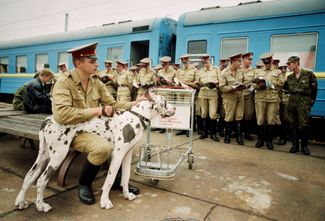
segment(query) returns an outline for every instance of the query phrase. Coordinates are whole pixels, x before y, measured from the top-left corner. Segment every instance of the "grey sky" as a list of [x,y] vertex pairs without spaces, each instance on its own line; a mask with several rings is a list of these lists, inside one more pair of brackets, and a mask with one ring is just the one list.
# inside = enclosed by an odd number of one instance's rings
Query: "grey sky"
[[253,0],[0,0],[0,31],[1,29],[0,41],[4,41],[9,40],[64,31],[64,21],[65,13],[69,13],[69,19],[68,30],[81,29],[94,26],[100,26],[105,23],[127,20],[136,20],[148,18],[168,16],[176,20],[183,12],[199,10],[203,7],[220,6],[224,7],[233,5],[237,5],[241,2],[247,2]]

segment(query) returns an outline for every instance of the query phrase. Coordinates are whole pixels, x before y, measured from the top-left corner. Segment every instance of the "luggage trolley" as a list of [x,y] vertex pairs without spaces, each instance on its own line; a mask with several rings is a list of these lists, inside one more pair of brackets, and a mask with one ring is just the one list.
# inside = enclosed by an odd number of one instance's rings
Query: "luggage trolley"
[[[152,120],[147,130],[147,143],[140,146],[139,160],[136,169],[135,173],[140,176],[150,179],[152,183],[157,184],[161,180],[173,179],[175,175],[177,167],[181,164],[184,159],[187,159],[189,169],[193,169],[194,155],[192,148],[193,140],[193,135],[194,105],[195,90],[191,89],[176,89],[156,87],[151,90],[155,93],[164,96],[168,103],[176,107],[176,111],[174,116],[167,118],[163,118],[159,117]],[[173,133],[174,129],[187,130],[189,133],[188,140],[186,148],[173,145]],[[165,138],[165,144],[152,144],[151,139],[151,128],[157,128],[166,129]]]

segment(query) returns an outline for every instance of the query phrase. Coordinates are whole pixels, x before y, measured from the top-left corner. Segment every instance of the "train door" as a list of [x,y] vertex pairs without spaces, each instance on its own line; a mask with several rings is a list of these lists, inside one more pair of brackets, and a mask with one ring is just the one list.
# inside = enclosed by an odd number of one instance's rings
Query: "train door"
[[149,57],[149,40],[144,40],[146,41],[137,41],[131,42],[130,59],[130,66],[137,65],[135,64],[139,63],[142,58]]

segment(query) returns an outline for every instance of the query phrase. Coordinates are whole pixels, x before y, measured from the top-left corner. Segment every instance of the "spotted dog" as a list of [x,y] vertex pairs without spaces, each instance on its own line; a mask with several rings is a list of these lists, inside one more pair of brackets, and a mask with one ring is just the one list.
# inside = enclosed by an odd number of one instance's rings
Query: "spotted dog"
[[130,175],[132,155],[132,151],[135,145],[143,135],[144,130],[151,119],[159,115],[163,117],[168,117],[174,115],[176,109],[168,104],[164,97],[149,92],[145,93],[148,99],[140,102],[129,111],[121,112],[116,112],[112,118],[104,117],[95,117],[86,122],[73,125],[62,125],[56,122],[51,115],[43,123],[40,130],[39,135],[40,140],[38,157],[33,165],[26,175],[21,189],[15,201],[15,206],[19,209],[24,209],[29,206],[24,200],[26,191],[37,178],[37,190],[36,207],[38,211],[49,212],[52,208],[50,205],[44,202],[44,190],[50,178],[59,167],[67,155],[73,138],[79,133],[86,132],[96,134],[107,140],[113,146],[112,158],[105,182],[102,188],[102,193],[100,201],[101,208],[109,209],[114,207],[109,198],[109,193],[118,171],[122,163],[122,174],[121,185],[123,188],[123,197],[129,200],[136,199],[135,195],[129,192],[128,185]]

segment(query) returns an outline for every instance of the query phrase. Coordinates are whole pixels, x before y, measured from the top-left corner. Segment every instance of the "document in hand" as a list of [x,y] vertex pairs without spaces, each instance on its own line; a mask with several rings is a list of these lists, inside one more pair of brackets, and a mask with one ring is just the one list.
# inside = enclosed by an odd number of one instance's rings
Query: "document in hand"
[[245,84],[243,83],[236,82],[235,85],[231,86],[233,89],[237,89],[242,88],[244,89],[245,88]]

